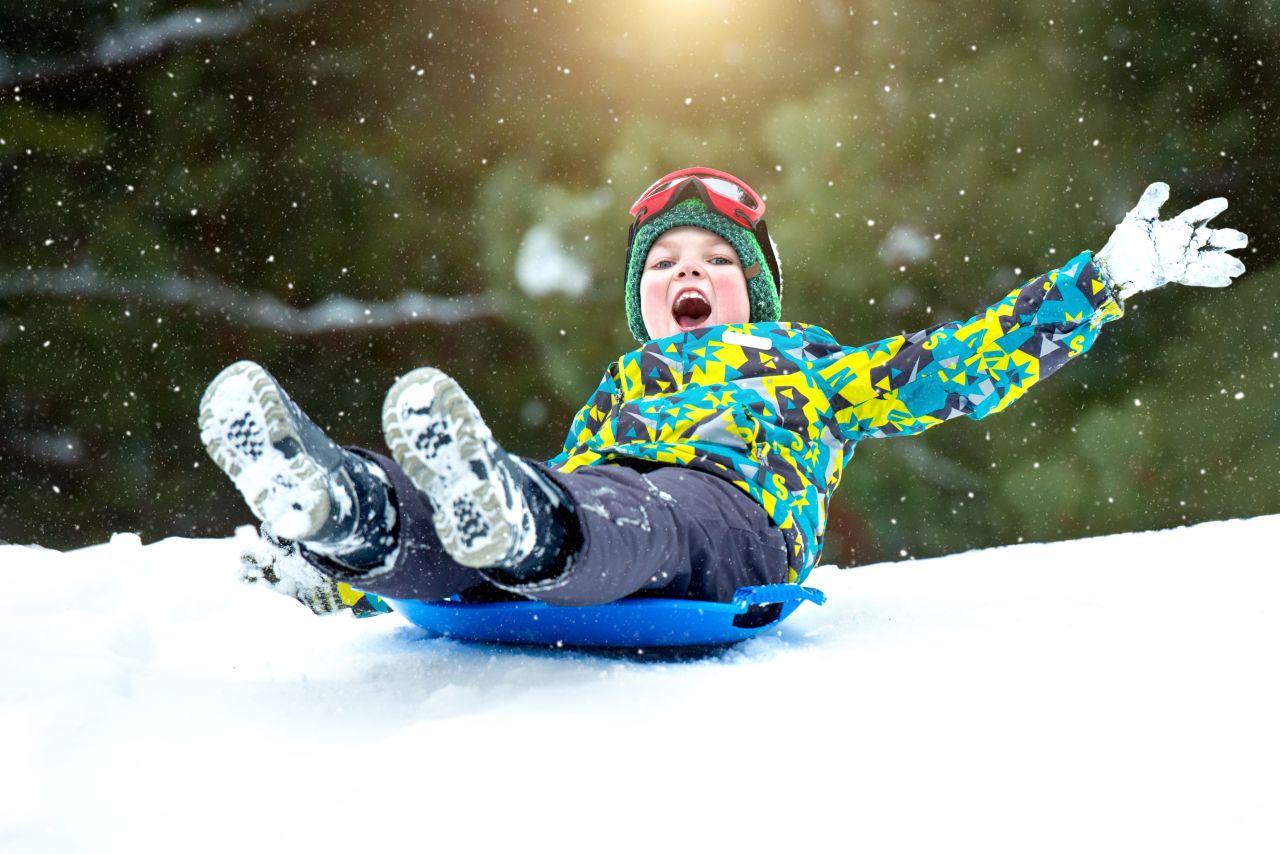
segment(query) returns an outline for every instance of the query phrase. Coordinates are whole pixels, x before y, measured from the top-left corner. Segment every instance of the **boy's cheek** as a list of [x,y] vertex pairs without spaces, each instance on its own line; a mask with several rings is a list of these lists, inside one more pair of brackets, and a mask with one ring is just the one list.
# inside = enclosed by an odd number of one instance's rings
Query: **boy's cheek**
[[642,314],[647,316],[650,312],[666,310],[666,288],[660,284],[649,284],[642,281],[640,288],[640,298]]
[[665,288],[660,286],[648,286],[642,281],[640,288],[640,298],[641,316],[651,337],[664,337],[667,332],[666,324],[662,323],[667,312]]
[[746,323],[750,317],[750,302],[746,285],[744,280],[731,282],[725,283],[723,287],[718,287],[716,291],[717,305],[719,312],[720,323]]

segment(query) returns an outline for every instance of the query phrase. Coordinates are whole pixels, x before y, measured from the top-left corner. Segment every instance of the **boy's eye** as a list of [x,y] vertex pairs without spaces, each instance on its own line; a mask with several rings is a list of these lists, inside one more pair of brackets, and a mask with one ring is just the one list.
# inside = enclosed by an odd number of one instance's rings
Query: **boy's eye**
[[[650,264],[650,269],[659,270],[668,269],[676,265],[676,261],[671,259],[661,259]],[[734,265],[735,261],[727,256],[713,256],[707,260],[709,264],[718,265]]]

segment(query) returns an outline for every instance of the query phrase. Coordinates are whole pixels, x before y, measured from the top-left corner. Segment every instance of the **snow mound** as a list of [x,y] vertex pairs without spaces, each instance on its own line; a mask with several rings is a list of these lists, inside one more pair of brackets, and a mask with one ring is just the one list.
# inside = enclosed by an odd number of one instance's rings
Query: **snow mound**
[[1032,851],[1275,851],[1280,844],[1280,701],[1273,685],[1280,647],[1279,515],[1165,531],[1001,548],[936,559],[817,571],[810,580],[830,596],[826,607],[805,606],[777,632],[707,658],[672,660],[482,647],[426,638],[395,616],[363,620],[315,617],[291,600],[237,581],[238,554],[253,532],[213,541],[171,539],[145,546],[133,534],[71,553],[0,545],[0,728],[7,740],[0,772],[0,850],[17,852],[431,849],[498,850],[507,845],[602,850],[679,850],[748,842],[751,848]]

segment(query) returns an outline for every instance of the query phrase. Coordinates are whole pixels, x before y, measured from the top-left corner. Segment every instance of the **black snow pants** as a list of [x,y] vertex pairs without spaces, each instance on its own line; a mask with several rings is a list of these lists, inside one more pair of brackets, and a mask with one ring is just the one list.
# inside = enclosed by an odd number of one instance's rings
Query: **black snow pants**
[[391,567],[368,577],[357,578],[320,563],[320,569],[365,591],[394,599],[436,600],[460,593],[464,599],[502,598],[505,592],[554,604],[574,605],[601,604],[633,595],[728,602],[738,587],[783,582],[788,572],[786,539],[760,506],[743,491],[717,476],[677,466],[645,466],[603,465],[562,473],[533,462],[571,498],[581,533],[581,548],[561,571],[535,582],[521,582],[496,570],[478,570],[455,563],[444,550],[434,530],[431,505],[392,459],[361,449],[357,452],[381,466],[390,480],[398,510],[399,546]]

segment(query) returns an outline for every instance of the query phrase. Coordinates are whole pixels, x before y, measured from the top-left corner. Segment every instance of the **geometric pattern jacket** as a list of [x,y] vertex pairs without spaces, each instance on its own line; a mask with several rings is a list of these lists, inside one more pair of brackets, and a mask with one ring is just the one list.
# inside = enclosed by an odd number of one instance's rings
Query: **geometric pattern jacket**
[[827,523],[827,503],[859,440],[914,435],[963,414],[976,420],[1004,409],[1037,383],[1092,346],[1103,324],[1120,317],[1124,311],[1084,252],[1060,268],[1030,280],[975,316],[855,347],[842,346],[823,328],[800,323],[776,322],[712,326],[651,341],[610,365],[597,389],[576,416],[561,452],[548,463],[560,471],[632,460],[689,467],[723,477],[758,501],[787,538],[791,581],[801,581],[818,562]]

